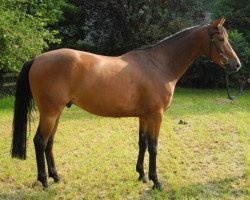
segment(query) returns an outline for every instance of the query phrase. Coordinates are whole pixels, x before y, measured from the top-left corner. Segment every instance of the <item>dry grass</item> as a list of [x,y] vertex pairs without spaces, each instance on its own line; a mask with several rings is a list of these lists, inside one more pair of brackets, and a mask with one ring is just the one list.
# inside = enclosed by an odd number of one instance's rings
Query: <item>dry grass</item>
[[[166,113],[160,134],[157,166],[159,178],[164,186],[164,192],[151,191],[152,183],[143,184],[137,181],[138,175],[135,170],[138,151],[138,120],[133,118],[110,119],[93,116],[77,108],[65,109],[56,136],[54,151],[58,171],[64,181],[56,185],[49,179],[49,192],[44,192],[40,185],[32,186],[36,178],[36,167],[34,151],[32,140],[37,124],[37,119],[32,126],[32,132],[29,137],[28,144],[28,157],[26,161],[14,160],[10,158],[11,128],[13,98],[0,99],[0,199],[250,199],[250,91],[246,93],[236,101],[232,102],[224,99],[224,91],[177,89],[171,108]],[[148,168],[148,154],[145,161],[146,172]],[[179,123],[181,119],[185,123]]]

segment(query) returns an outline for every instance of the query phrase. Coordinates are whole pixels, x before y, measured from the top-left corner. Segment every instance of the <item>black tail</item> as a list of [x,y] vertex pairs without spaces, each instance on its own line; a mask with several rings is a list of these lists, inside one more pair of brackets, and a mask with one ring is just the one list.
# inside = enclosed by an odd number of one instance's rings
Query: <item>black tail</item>
[[30,88],[29,81],[29,72],[32,65],[35,59],[31,59],[33,60],[28,61],[24,64],[22,69],[17,80],[16,90],[15,97],[14,118],[13,119],[13,135],[11,151],[12,153],[12,157],[14,157],[25,160],[26,158],[26,148],[27,126],[27,122],[30,116],[30,115],[32,108],[32,100],[33,100]]

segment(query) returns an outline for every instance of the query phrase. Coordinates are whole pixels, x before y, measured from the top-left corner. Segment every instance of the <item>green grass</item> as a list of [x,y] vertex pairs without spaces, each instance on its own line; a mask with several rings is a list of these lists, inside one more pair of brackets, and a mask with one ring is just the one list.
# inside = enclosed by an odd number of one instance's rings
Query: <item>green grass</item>
[[[135,170],[138,151],[138,120],[134,118],[123,118],[117,119],[96,117],[85,112],[74,106],[63,113],[56,136],[54,147],[54,153],[58,171],[64,181],[55,185],[50,178],[48,192],[43,191],[41,185],[32,186],[36,179],[36,167],[33,143],[32,139],[37,125],[37,116],[32,126],[28,141],[27,161],[22,161],[10,158],[11,129],[13,106],[13,98],[9,97],[0,100],[0,199],[250,199],[250,91],[246,92],[236,101],[227,100],[225,90],[206,90],[184,89],[178,88],[175,93],[171,107],[165,115],[160,134],[157,162],[158,176],[163,185],[164,192],[152,191],[152,182],[144,184],[137,181],[138,175]],[[145,167],[148,172],[148,154],[146,154]],[[180,119],[188,123],[185,125],[179,123]]]

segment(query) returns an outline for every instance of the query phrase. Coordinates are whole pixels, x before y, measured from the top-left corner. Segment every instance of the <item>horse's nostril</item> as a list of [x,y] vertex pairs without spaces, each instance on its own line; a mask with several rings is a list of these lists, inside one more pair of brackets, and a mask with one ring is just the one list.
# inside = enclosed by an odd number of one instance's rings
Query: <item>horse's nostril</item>
[[241,64],[239,63],[238,62],[236,66],[238,70],[239,69],[241,68]]

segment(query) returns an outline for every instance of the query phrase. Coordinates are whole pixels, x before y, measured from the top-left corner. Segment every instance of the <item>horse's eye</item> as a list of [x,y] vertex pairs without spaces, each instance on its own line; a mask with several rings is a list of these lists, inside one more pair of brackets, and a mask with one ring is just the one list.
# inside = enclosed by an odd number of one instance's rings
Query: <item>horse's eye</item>
[[224,38],[220,38],[219,40],[220,42],[224,42]]

